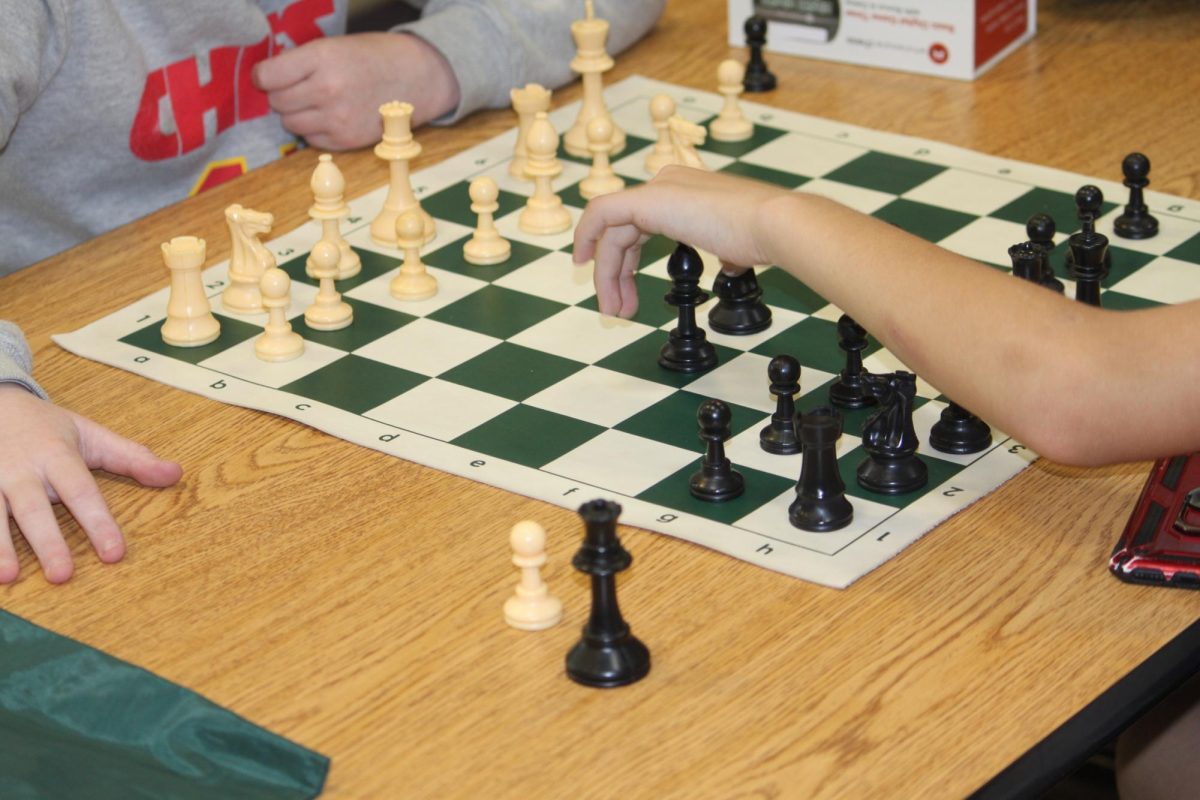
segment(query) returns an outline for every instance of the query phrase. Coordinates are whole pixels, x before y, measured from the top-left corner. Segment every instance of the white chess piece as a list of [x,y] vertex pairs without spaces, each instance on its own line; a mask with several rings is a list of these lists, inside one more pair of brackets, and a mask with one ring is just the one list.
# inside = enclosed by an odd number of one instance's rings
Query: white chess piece
[[744,65],[732,58],[721,62],[718,68],[718,89],[725,99],[724,105],[717,118],[709,124],[709,133],[714,141],[731,142],[744,141],[752,137],[754,126],[744,115],[738,103],[738,97],[743,92]]
[[290,277],[283,270],[276,267],[268,270],[261,279],[260,287],[264,305],[268,312],[268,320],[264,328],[264,333],[255,340],[255,353],[259,359],[270,362],[278,362],[290,360],[299,357],[304,351],[304,339],[294,331],[285,313],[290,301]]
[[702,161],[695,149],[698,145],[703,144],[706,138],[706,131],[702,126],[691,122],[678,115],[670,117],[668,123],[672,145],[674,162],[680,165],[705,170],[710,168]]
[[528,154],[526,172],[535,182],[534,190],[518,218],[518,226],[521,231],[537,235],[548,235],[563,232],[571,227],[572,221],[559,196],[552,189],[552,179],[562,173],[562,166],[556,156],[559,140],[559,136],[549,121],[545,112],[538,112],[530,126],[526,143]]
[[423,242],[423,221],[417,210],[409,210],[399,215],[396,222],[396,237],[398,247],[403,250],[404,258],[398,272],[389,285],[390,294],[398,300],[421,300],[434,296],[437,291],[437,279],[428,273],[420,255],[420,249]]
[[523,88],[513,88],[510,92],[512,106],[518,117],[518,127],[513,157],[509,165],[509,175],[522,180],[530,180],[525,171],[527,160],[526,138],[529,126],[538,112],[548,112],[551,99],[551,91],[538,84],[530,83]]
[[161,328],[163,342],[176,347],[198,347],[214,341],[220,334],[220,324],[213,315],[206,295],[201,272],[206,256],[206,241],[195,236],[181,236],[161,245],[164,261],[170,272],[170,289],[167,307],[167,318]]
[[468,263],[478,265],[490,265],[500,263],[508,259],[511,254],[511,243],[499,235],[494,223],[494,215],[499,207],[498,199],[499,189],[494,179],[484,176],[471,181],[469,188],[469,195],[472,202],[471,210],[479,216],[473,236],[464,245],[463,250],[464,258]]
[[242,314],[252,314],[264,311],[261,300],[260,283],[261,277],[267,270],[276,266],[275,256],[257,238],[269,233],[273,224],[273,214],[245,208],[238,204],[232,204],[225,209],[225,216],[231,240],[231,254],[228,270],[229,284],[222,294],[222,305],[224,310]]
[[546,629],[558,623],[562,617],[562,602],[550,594],[539,573],[539,569],[545,562],[545,532],[541,525],[532,521],[522,521],[513,526],[510,536],[510,543],[513,553],[512,561],[521,571],[521,580],[514,593],[504,604],[505,621],[511,626],[523,630],[534,631]]
[[[602,74],[613,67],[614,62],[605,49],[606,42],[610,27],[608,21],[594,17],[592,0],[585,0],[585,18],[572,22],[571,33],[576,45],[576,55],[570,64],[571,69],[582,76],[583,98],[578,118],[564,137],[564,147],[567,153],[581,158],[590,156],[585,127],[594,117],[601,116],[611,119],[603,98]],[[614,124],[609,151],[612,156],[624,149],[626,141],[625,133]]]
[[587,124],[588,146],[594,160],[588,176],[579,185],[580,196],[588,200],[601,195],[618,191],[624,188],[624,180],[615,174],[610,163],[608,150],[611,137],[612,122],[608,117],[596,116]]
[[310,252],[309,260],[314,276],[320,280],[319,290],[312,304],[305,310],[304,319],[309,328],[325,331],[338,330],[349,326],[353,319],[353,308],[345,302],[335,288],[335,280],[338,275],[340,250],[334,242],[322,238]]
[[[309,217],[322,225],[321,238],[332,242],[339,248],[340,254],[336,278],[345,279],[357,275],[361,270],[361,258],[343,237],[340,230],[341,220],[350,215],[349,206],[344,202],[345,181],[340,169],[333,163],[331,154],[321,154],[309,184],[315,201],[309,210]],[[306,264],[306,274],[310,277],[317,277],[310,259]]]
[[374,149],[375,155],[389,162],[389,188],[383,207],[371,224],[370,233],[372,240],[381,245],[396,246],[396,228],[398,215],[414,209],[421,215],[424,227],[422,243],[431,241],[435,237],[436,229],[434,219],[422,209],[412,189],[409,168],[410,161],[422,152],[422,147],[414,138],[411,131],[412,104],[393,101],[380,106],[379,111],[382,117],[384,132],[381,142]]
[[647,173],[653,176],[665,166],[674,162],[674,153],[668,123],[669,119],[675,115],[676,105],[674,100],[669,96],[662,93],[652,98],[649,108],[652,123],[657,132],[657,139],[651,151],[647,154],[644,166]]

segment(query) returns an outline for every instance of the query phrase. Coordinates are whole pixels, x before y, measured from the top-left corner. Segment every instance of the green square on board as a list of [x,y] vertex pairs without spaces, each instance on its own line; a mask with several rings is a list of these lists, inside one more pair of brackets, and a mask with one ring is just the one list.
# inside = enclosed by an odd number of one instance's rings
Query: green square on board
[[[558,191],[558,195],[565,205],[581,209],[585,207],[589,201],[582,197],[580,189],[582,180],[565,187]],[[631,188],[643,182],[641,180],[622,175],[619,176],[624,182],[623,188]]]
[[218,314],[213,314],[220,326],[220,332],[217,339],[206,345],[195,347],[181,347],[169,345],[163,341],[160,331],[166,319],[161,319],[120,339],[121,342],[192,364],[196,364],[248,339],[261,334],[263,330],[262,326]]
[[[1102,287],[1109,288],[1128,277],[1152,261],[1156,256],[1115,246],[1110,243],[1108,250],[1111,258],[1111,267],[1109,273],[1101,282]],[[1200,271],[1196,277],[1200,278]]]
[[[1020,224],[1025,225],[1030,217],[1037,213],[1045,213],[1055,220],[1057,231],[1061,233],[1069,233],[1079,229],[1078,212],[1073,193],[1061,192],[1039,187],[1035,187],[989,215],[993,217]],[[1116,207],[1116,203],[1106,201],[1102,207],[1102,215]]]
[[693,497],[690,492],[690,478],[700,467],[702,458],[699,453],[695,462],[671,475],[637,495],[638,499],[657,504],[725,524],[732,524],[795,486],[796,481],[735,464],[734,469],[743,475],[746,490],[739,497],[722,502],[708,502]]
[[566,307],[564,304],[494,285],[489,285],[428,315],[430,319],[485,334],[496,338],[505,339],[551,316]]
[[[681,390],[672,394],[642,411],[614,426],[618,430],[699,453],[703,453],[703,444],[700,439],[697,418],[697,409],[708,397]],[[761,411],[734,404],[728,404],[732,415],[730,426],[732,436],[736,436],[751,427],[761,427],[769,422],[770,416]]]
[[1102,291],[1101,296],[1101,307],[1117,310],[1136,310],[1155,307],[1163,305],[1159,302],[1144,298],[1113,291]]
[[[668,331],[659,331],[652,332],[597,362],[597,366],[677,388],[681,388],[703,376],[706,372],[685,373],[669,370],[660,366],[658,360],[661,349],[667,343],[669,336]],[[735,349],[719,345],[714,345],[718,358],[718,366],[731,360],[741,353]]]
[[868,457],[864,448],[860,446],[855,448],[838,460],[839,472],[845,484],[847,496],[860,498],[897,508],[905,507],[937,488],[965,468],[961,465],[938,458],[918,454],[917,458],[924,462],[928,469],[928,483],[920,489],[900,495],[887,495],[869,491],[859,485],[857,479],[857,467]]
[[1168,257],[1200,265],[1200,232],[1166,253]]
[[808,314],[812,314],[828,305],[827,301],[803,283],[781,268],[773,268],[763,271],[759,271],[757,275],[758,282],[763,291],[763,299],[768,305]]
[[808,177],[801,175],[761,166],[741,161],[735,161],[719,169],[718,171],[745,177],[759,181],[776,185],[789,189],[794,189],[809,181]]
[[[769,357],[784,354],[793,355],[803,366],[810,366],[836,375],[845,367],[846,355],[838,346],[838,337],[835,323],[815,317],[808,317],[755,347],[751,352]],[[878,341],[870,336],[866,350],[861,351],[864,359],[881,348]]]
[[864,154],[823,176],[826,179],[896,195],[907,192],[944,171],[946,167],[908,158],[873,151]]
[[[469,181],[461,181],[420,200],[421,207],[435,219],[444,219],[475,229],[479,217],[470,209]],[[497,198],[499,209],[493,213],[493,218],[498,219],[524,206],[527,197],[501,189]]]
[[[750,138],[742,141],[730,142],[718,141],[709,133],[703,143],[697,147],[697,151],[708,152],[738,158],[765,145],[783,135],[785,131],[764,125],[754,124],[753,132]],[[701,123],[707,131],[712,121],[717,117],[712,117]]]
[[342,299],[352,307],[354,315],[352,323],[348,326],[339,330],[329,331],[321,331],[310,328],[302,315],[292,319],[293,329],[307,340],[349,352],[357,349],[400,328],[416,319],[415,316],[385,307],[343,296]]
[[655,233],[642,245],[638,269],[640,270],[670,256],[677,247],[677,242]]
[[[635,152],[652,144],[654,142],[626,133],[626,143],[620,152],[610,154],[610,161],[615,161],[625,156]],[[591,156],[579,157],[568,154],[565,149],[565,143],[566,131],[560,135],[560,141],[557,155],[560,160],[565,160],[590,166],[592,162]]]
[[551,462],[605,431],[603,427],[577,419],[524,405],[518,405],[458,437],[451,443],[467,449],[534,468],[538,468]]
[[[402,260],[398,251],[395,257],[386,255],[370,250],[358,248],[352,248],[361,258],[361,271],[353,277],[336,280],[336,290],[343,293],[399,267]],[[319,280],[308,276],[305,271],[308,253],[305,252],[280,265],[292,280],[313,286],[319,286]]]
[[387,402],[426,381],[428,377],[393,366],[351,354],[280,388],[281,391],[299,395],[358,415]]
[[510,240],[511,254],[505,261],[492,265],[476,265],[468,263],[463,256],[463,247],[472,235],[467,235],[421,257],[424,264],[481,280],[491,282],[552,252],[546,249],[517,240]]
[[899,198],[875,211],[873,216],[891,223],[917,236],[936,243],[978,218],[973,215],[905,199]]
[[[642,274],[637,276],[635,283],[638,297],[638,309],[632,320],[657,328],[677,317],[677,309],[667,304],[663,298],[671,288],[671,282],[651,275]],[[582,308],[595,311],[599,310],[597,296],[593,294],[576,305]]]
[[522,401],[584,368],[585,364],[510,343],[504,342],[438,376],[443,380],[516,401]]

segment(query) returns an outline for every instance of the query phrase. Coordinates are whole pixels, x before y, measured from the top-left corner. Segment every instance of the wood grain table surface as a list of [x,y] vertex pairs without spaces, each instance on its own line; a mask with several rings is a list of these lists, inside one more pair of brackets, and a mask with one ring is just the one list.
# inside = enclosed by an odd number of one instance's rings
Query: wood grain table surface
[[[1143,482],[1147,463],[1082,470],[1041,461],[843,592],[811,585],[666,536],[621,528],[636,563],[619,580],[622,610],[655,659],[648,679],[620,690],[588,690],[565,679],[562,662],[588,612],[588,583],[568,565],[583,529],[574,513],[367,450],[271,415],[226,406],[66,354],[48,336],[80,327],[166,285],[158,243],[185,233],[206,238],[211,263],[229,256],[222,209],[233,201],[275,213],[277,236],[305,222],[315,152],[304,151],[0,280],[0,314],[28,331],[40,380],[57,401],[184,463],[181,485],[152,491],[104,474],[98,480],[129,537],[129,555],[117,566],[100,565],[75,523],[60,512],[79,569],[66,586],[48,586],[22,541],[22,580],[0,590],[2,607],[187,686],[253,721],[333,757],[326,798],[464,797],[587,798],[963,797],[981,785],[1195,621],[1200,604],[1196,593],[1125,585],[1107,574],[1106,561]],[[1135,149],[1151,155],[1152,189],[1200,199],[1200,74],[1194,68],[1200,13],[1188,0],[1129,3],[1045,0],[1037,37],[973,83],[769,55],[780,88],[755,101],[1119,181],[1121,157]],[[746,55],[726,44],[725,6],[717,0],[673,0],[655,31],[618,61],[607,82],[637,73],[711,91],[720,59]],[[524,517],[542,521],[549,533],[547,580],[567,606],[563,624],[537,635],[504,626],[500,607],[517,581],[508,548],[509,526]],[[453,128],[422,130],[418,170],[514,126],[511,111],[477,113]],[[387,168],[367,150],[338,157],[352,197],[384,184]],[[556,104],[579,99],[577,82],[555,94]]]

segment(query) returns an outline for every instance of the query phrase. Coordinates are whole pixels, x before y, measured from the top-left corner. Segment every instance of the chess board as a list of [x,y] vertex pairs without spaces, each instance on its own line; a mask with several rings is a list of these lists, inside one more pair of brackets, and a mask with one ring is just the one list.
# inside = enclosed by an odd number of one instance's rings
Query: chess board
[[[854,471],[865,456],[859,434],[870,410],[847,412],[837,457],[856,514],[851,526],[828,534],[799,531],[787,519],[802,456],[770,456],[757,443],[774,407],[766,374],[770,357],[788,352],[802,363],[799,409],[828,404],[828,388],[845,361],[834,330],[840,311],[778,268],[762,268],[759,279],[774,319],[767,331],[741,338],[709,333],[721,360],[715,369],[690,376],[659,368],[657,355],[675,321],[675,311],[661,300],[669,287],[665,266],[674,243],[654,238],[644,248],[639,278],[640,310],[632,321],[606,319],[597,314],[590,269],[571,262],[572,233],[536,237],[517,230],[517,215],[532,187],[508,174],[516,129],[413,175],[414,191],[437,222],[437,238],[422,251],[440,291],[428,301],[396,301],[387,291],[400,254],[372,243],[368,229],[386,194],[385,186],[354,199],[342,230],[363,259],[362,274],[338,284],[356,319],[342,332],[308,330],[301,315],[317,291],[303,270],[307,251],[320,237],[316,222],[282,234],[268,245],[293,280],[291,322],[306,340],[306,353],[295,361],[271,364],[257,360],[252,347],[266,316],[238,316],[220,306],[228,264],[214,264],[203,273],[222,335],[208,346],[181,350],[161,342],[167,288],[55,341],[69,351],[222,402],[279,414],[355,443],[571,509],[596,496],[614,499],[624,507],[622,522],[679,537],[761,566],[828,586],[845,587],[1008,480],[1037,456],[996,430],[992,448],[970,456],[951,456],[921,446],[931,478],[926,489],[893,498],[859,488]],[[1097,228],[1111,237],[1113,265],[1102,292],[1104,306],[1131,309],[1200,298],[1200,202],[1147,192],[1162,232],[1145,242],[1116,239],[1111,224],[1126,196],[1119,184],[743,102],[756,130],[749,142],[705,144],[699,151],[708,166],[836,199],[981,262],[980,268],[1008,269],[1007,247],[1025,239],[1024,222],[1034,211],[1050,212],[1061,228],[1052,258],[1061,279],[1066,236],[1076,227],[1073,193],[1084,182],[1101,186],[1107,199]],[[606,89],[606,101],[629,141],[613,167],[631,184],[644,180],[643,159],[655,136],[646,107],[653,94],[669,93],[687,119],[704,123],[721,108],[721,97],[635,76]],[[727,454],[745,477],[746,494],[723,504],[704,503],[689,496],[688,481],[702,453],[695,416],[699,403],[710,396],[726,401],[734,414]],[[461,250],[474,225],[466,186],[480,174],[494,177],[501,188],[496,226],[514,247],[510,260],[482,268],[465,263]],[[946,402],[936,389],[919,380],[914,421],[923,443]],[[576,221],[584,205],[577,188],[588,166],[564,156],[564,172],[554,183]],[[872,339],[864,364],[875,373],[903,367]],[[579,112],[576,104],[550,114],[557,129],[564,132]],[[706,256],[706,286],[719,268]],[[1113,177],[1119,179],[1122,152],[1114,152]]]

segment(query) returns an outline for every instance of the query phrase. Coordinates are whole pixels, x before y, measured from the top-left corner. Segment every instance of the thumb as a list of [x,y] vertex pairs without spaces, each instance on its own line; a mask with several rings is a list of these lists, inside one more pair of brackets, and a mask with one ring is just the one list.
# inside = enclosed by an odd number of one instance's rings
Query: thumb
[[80,435],[80,451],[88,467],[92,469],[100,468],[112,473],[131,477],[144,486],[155,487],[167,487],[177,483],[183,473],[180,464],[160,458],[144,446],[119,435],[84,417],[72,413],[73,420]]
[[301,47],[286,50],[275,56],[264,60],[255,65],[251,74],[252,84],[259,90],[265,92],[274,92],[298,84],[315,71],[319,60],[315,58],[314,49],[301,44]]

